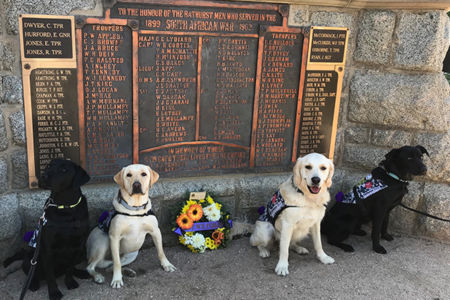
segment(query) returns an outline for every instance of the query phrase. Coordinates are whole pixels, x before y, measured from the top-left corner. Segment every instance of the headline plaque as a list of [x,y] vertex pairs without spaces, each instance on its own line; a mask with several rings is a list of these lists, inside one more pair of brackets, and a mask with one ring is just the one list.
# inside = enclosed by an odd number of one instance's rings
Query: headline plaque
[[193,176],[237,172],[265,172],[289,170],[298,156],[314,151],[333,156],[348,34],[348,28],[308,27],[287,27],[288,9],[287,5],[207,1],[180,1],[142,3],[132,0],[117,2],[105,11],[104,18],[74,17],[23,15],[20,19],[20,28],[30,179],[30,187],[36,186],[37,178],[51,158],[64,157],[80,163],[90,174],[94,181],[109,181],[120,168],[131,163],[149,164],[163,176]]

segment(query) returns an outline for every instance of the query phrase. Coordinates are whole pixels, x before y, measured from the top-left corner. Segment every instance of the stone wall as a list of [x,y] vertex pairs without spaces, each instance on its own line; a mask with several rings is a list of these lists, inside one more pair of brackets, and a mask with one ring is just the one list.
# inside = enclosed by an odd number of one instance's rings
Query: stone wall
[[[357,181],[375,166],[392,147],[421,144],[429,150],[431,158],[425,160],[430,170],[426,176],[416,178],[410,185],[409,193],[404,202],[411,207],[450,219],[450,88],[441,71],[443,60],[450,41],[450,24],[444,11],[376,10],[342,9],[328,7],[291,5],[289,26],[342,26],[350,28],[350,35],[340,112],[335,158],[336,170],[332,192],[347,190]],[[47,191],[27,189],[27,163],[18,31],[18,15],[22,13],[67,15],[72,14],[99,14],[102,4],[95,0],[49,1],[0,0],[0,12],[3,17],[0,21],[0,216],[2,223],[0,230],[0,261],[21,244],[21,233],[33,228],[42,211],[43,204],[48,195]],[[256,208],[265,202],[279,183],[287,178],[289,174],[236,174],[232,175],[182,179],[161,179],[151,192],[155,210],[166,233],[164,238],[170,241],[168,207],[181,199],[187,190],[207,189],[212,191],[228,206],[236,221],[252,223],[256,217]],[[397,231],[450,241],[450,225],[414,214],[401,208],[395,208],[391,228]],[[103,185],[89,185],[83,188],[89,202],[92,225],[102,209],[108,208],[117,188],[113,184]]]

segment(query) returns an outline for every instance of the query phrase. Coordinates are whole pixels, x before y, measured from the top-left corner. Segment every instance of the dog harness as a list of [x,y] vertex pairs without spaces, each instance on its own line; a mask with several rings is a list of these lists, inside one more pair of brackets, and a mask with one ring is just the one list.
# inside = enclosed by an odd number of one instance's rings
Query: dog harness
[[[258,219],[259,221],[263,221],[272,223],[274,225],[277,218],[280,213],[285,209],[291,207],[297,207],[299,206],[294,206],[286,205],[285,201],[281,194],[280,190],[277,190],[272,197],[265,207],[261,207],[260,215]],[[292,184],[297,193],[299,193],[303,194],[303,192],[296,186],[295,185],[293,181],[293,176],[292,178]]]
[[[44,212],[41,217],[42,221],[42,227],[46,225],[47,223],[47,219],[45,216],[45,212],[48,207],[55,207],[58,209],[71,209],[77,206],[81,201],[83,196],[80,196],[80,197],[76,203],[71,205],[60,205],[54,204],[54,202],[53,198],[49,197],[46,201],[46,202],[44,206]],[[31,247],[36,248],[37,244],[37,236],[38,238],[40,232],[39,229],[39,221],[38,224],[35,230],[26,232],[23,238],[28,244]]]
[[[145,212],[147,213],[134,215],[121,212],[118,211],[114,209],[111,209],[111,210],[103,212],[98,221],[98,225],[99,229],[106,233],[108,233],[109,232],[110,224],[113,218],[118,214],[123,215],[135,217],[142,217],[151,215],[155,215],[151,208],[149,211]],[[130,206],[122,197],[120,192],[119,190],[118,199],[118,203],[125,207],[127,209],[137,211],[135,210],[140,210],[145,209],[150,201],[149,201],[145,204],[141,206]]]
[[373,178],[372,174],[369,174],[365,177],[353,187],[351,191],[344,195],[343,196],[342,192],[336,195],[336,201],[348,204],[356,204],[358,201],[363,200],[380,191],[388,187],[388,185],[382,180],[377,178]]

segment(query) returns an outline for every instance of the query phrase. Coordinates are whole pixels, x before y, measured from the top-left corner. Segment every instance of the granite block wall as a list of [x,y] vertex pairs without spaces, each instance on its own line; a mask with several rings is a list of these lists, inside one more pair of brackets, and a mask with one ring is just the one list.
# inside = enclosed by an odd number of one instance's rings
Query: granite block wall
[[[335,157],[336,170],[332,192],[345,191],[377,165],[391,148],[419,144],[427,148],[431,157],[425,159],[429,169],[428,175],[416,178],[410,185],[409,192],[404,203],[414,208],[450,219],[450,87],[441,71],[442,63],[450,42],[450,23],[445,11],[376,10],[342,9],[319,6],[290,5],[289,26],[342,26],[350,28],[350,34],[340,111]],[[28,189],[26,146],[18,30],[18,16],[23,13],[64,15],[71,14],[93,14],[101,12],[101,1],[90,0],[62,1],[1,0],[0,11],[4,17],[0,19],[0,216],[3,221],[0,231],[0,260],[9,254],[21,244],[21,235],[24,231],[32,229],[41,213],[44,202],[48,195],[47,191]],[[186,191],[203,188],[214,192],[218,198],[227,204],[237,222],[252,223],[256,218],[256,208],[263,204],[280,183],[288,177],[288,173],[276,174],[239,174],[196,178],[162,179],[155,185],[151,193],[155,210],[167,235],[169,230],[168,209],[171,204],[181,199]],[[393,213],[391,228],[396,231],[450,241],[450,225],[420,216],[399,207]],[[90,185],[83,188],[89,202],[92,226],[101,211],[108,208],[117,188],[112,184]]]

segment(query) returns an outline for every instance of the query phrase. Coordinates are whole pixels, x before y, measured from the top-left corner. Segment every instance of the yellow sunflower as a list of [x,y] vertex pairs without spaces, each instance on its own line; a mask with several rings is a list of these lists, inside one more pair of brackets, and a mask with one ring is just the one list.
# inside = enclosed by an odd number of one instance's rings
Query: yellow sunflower
[[192,228],[193,224],[193,222],[189,217],[187,214],[180,214],[176,221],[179,227],[184,230]]
[[194,221],[194,222],[198,221],[202,218],[203,214],[203,212],[202,208],[200,204],[195,204],[190,206],[187,212],[188,217]]

